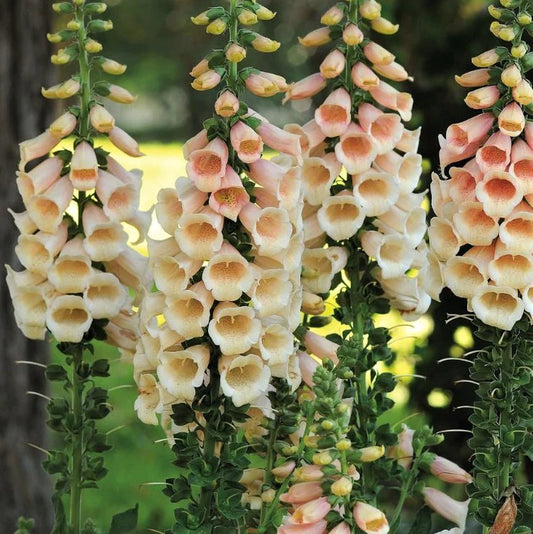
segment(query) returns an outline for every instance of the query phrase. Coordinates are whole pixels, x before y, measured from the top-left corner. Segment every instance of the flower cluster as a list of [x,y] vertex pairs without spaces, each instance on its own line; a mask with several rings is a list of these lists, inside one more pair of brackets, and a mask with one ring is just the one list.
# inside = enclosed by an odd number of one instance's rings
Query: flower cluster
[[[286,99],[296,100],[313,96],[327,87],[330,94],[315,112],[315,118],[299,129],[303,148],[302,185],[305,203],[304,222],[306,249],[303,259],[303,287],[314,294],[328,293],[334,275],[346,265],[347,254],[333,244],[359,237],[365,252],[378,262],[375,274],[391,303],[409,319],[417,318],[428,309],[430,301],[428,276],[412,276],[417,271],[429,271],[424,235],[426,231],[425,212],[421,207],[422,195],[414,193],[422,171],[422,158],[417,152],[420,130],[410,131],[401,122],[411,120],[412,96],[393,88],[383,78],[398,82],[410,79],[404,68],[394,61],[394,55],[376,43],[366,38],[361,29],[370,24],[374,30],[383,33],[393,33],[398,28],[380,16],[381,7],[376,1],[360,2],[358,14],[356,3],[339,4],[327,11],[322,18],[323,27],[310,33],[299,41],[306,46],[317,46],[337,39],[337,44],[321,63],[320,72],[290,86]],[[330,246],[322,247],[327,240]]]
[[463,87],[474,88],[464,100],[471,109],[481,110],[480,114],[463,122],[451,125],[441,139],[440,163],[444,178],[433,175],[432,189],[434,216],[429,232],[431,248],[440,263],[443,285],[448,287],[458,296],[466,298],[475,315],[485,324],[509,331],[525,312],[533,312],[533,265],[530,239],[533,229],[533,215],[530,180],[533,164],[533,123],[525,119],[533,99],[533,90],[524,73],[529,70],[532,58],[522,37],[524,26],[531,21],[510,10],[492,9],[491,13],[498,18],[516,20],[513,26],[494,22],[491,27],[494,34],[506,41],[513,41],[513,48],[500,47],[487,51],[471,59],[478,69],[456,77],[456,81]]
[[[210,373],[219,373],[221,390],[238,407],[248,404],[262,404],[272,376],[286,378],[297,388],[299,377],[293,332],[299,325],[301,304],[300,271],[303,237],[301,222],[300,174],[296,164],[301,158],[297,136],[279,129],[251,110],[237,96],[253,75],[248,68],[235,75],[237,65],[246,55],[246,47],[231,39],[224,52],[201,61],[193,70],[193,87],[200,89],[198,80],[210,77],[227,83],[215,103],[215,115],[205,123],[205,128],[185,144],[183,150],[187,163],[187,176],[178,178],[175,188],[160,190],[155,210],[160,225],[171,236],[161,241],[149,240],[149,254],[157,290],[145,296],[141,315],[143,332],[134,364],[141,393],[136,405],[140,417],[146,422],[157,423],[155,412],[174,403],[192,402],[198,387],[208,381]],[[247,9],[243,8],[213,20],[219,12],[216,7],[193,20],[205,22],[209,32],[218,24],[235,24],[235,12],[241,24]],[[237,35],[242,43],[248,42],[257,49],[268,40],[248,30],[241,30]],[[294,155],[268,161],[262,157],[264,145]],[[272,13],[256,5],[257,17],[272,18]],[[286,86],[280,77],[275,77],[278,90]],[[262,73],[264,79],[275,76]]]
[[[51,42],[63,45],[51,59],[54,64],[64,64],[79,58],[85,72],[42,92],[46,98],[65,100],[75,96],[80,96],[80,105],[72,105],[40,135],[20,144],[21,159],[16,182],[27,211],[12,214],[20,233],[16,249],[17,256],[25,270],[17,273],[8,267],[7,280],[15,310],[17,323],[26,336],[33,339],[44,339],[47,328],[59,342],[78,343],[95,335],[94,328],[98,325],[106,330],[100,337],[132,354],[136,341],[136,329],[129,289],[140,289],[146,262],[143,257],[128,246],[128,236],[123,227],[123,222],[131,225],[139,231],[139,241],[143,241],[150,216],[138,211],[141,174],[136,171],[128,172],[101,147],[95,147],[95,136],[106,136],[121,151],[131,156],[141,156],[137,143],[125,132],[115,125],[114,117],[96,100],[99,94],[126,104],[135,100],[123,87],[103,82],[91,85],[88,76],[91,67],[113,75],[124,73],[126,67],[112,60],[96,55],[103,48],[90,34],[111,29],[112,23],[93,17],[105,11],[105,4],[92,4],[88,13],[68,2],[55,4],[56,11],[75,15],[64,30],[47,36]],[[74,136],[73,150],[67,149],[64,139]],[[85,27],[82,21],[83,15],[92,17]],[[35,159],[46,158],[35,166]],[[59,150],[50,154],[61,143]]]

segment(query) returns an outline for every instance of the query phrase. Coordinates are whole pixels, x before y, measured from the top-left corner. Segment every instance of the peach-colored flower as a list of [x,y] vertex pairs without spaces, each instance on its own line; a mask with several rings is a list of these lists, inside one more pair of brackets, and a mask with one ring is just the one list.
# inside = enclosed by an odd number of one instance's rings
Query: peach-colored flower
[[327,497],[321,497],[300,505],[294,511],[289,517],[288,522],[292,524],[313,524],[323,519],[331,509],[331,506],[328,501]]
[[70,203],[72,198],[73,190],[72,185],[67,176],[65,176],[55,182],[47,189],[43,192],[30,198],[27,205],[29,215],[39,229],[45,232],[54,233],[62,222],[64,216],[64,212]]
[[221,181],[220,186],[217,190],[213,191],[209,197],[209,205],[211,209],[217,213],[234,221],[236,221],[241,210],[249,201],[249,196],[243,186],[241,179],[233,169],[228,165],[224,176]]
[[430,470],[433,475],[446,482],[454,484],[469,484],[472,480],[472,476],[467,472],[456,464],[447,459],[436,455],[430,465]]
[[480,87],[485,85],[489,83],[490,77],[490,72],[488,68],[484,69],[477,69],[468,72],[462,75],[455,75],[455,81],[463,87]]
[[123,221],[133,216],[137,208],[139,200],[139,189],[132,183],[125,183],[115,176],[106,171],[100,169],[98,179],[96,185],[96,191],[99,198],[102,201],[104,213],[112,220],[119,221]]
[[395,56],[387,50],[378,44],[371,41],[365,46],[363,50],[366,57],[370,62],[376,65],[387,65],[391,64],[395,60]]
[[321,73],[316,73],[308,76],[297,82],[290,84],[283,101],[285,102],[289,100],[299,100],[309,98],[317,94],[326,87],[327,81],[322,75]]
[[139,157],[144,155],[140,150],[139,146],[136,140],[123,130],[115,126],[108,132],[109,139],[117,148],[126,154],[132,157]]
[[404,92],[400,92],[382,80],[377,87],[369,88],[369,91],[372,97],[380,104],[399,113],[403,121],[407,122],[411,120],[412,114],[413,100],[411,94]]
[[280,92],[280,87],[270,78],[260,74],[250,73],[245,80],[245,84],[248,90],[254,94],[261,97],[270,97]]
[[362,128],[352,122],[335,147],[335,153],[338,159],[345,167],[349,174],[358,174],[370,168],[371,165],[377,154],[377,149],[370,136],[362,130]]
[[525,116],[520,105],[515,102],[513,102],[504,107],[498,117],[498,125],[501,132],[511,137],[516,137],[520,135],[524,129],[526,122]]
[[403,134],[404,129],[399,116],[394,113],[384,113],[373,105],[365,103],[359,107],[358,116],[360,125],[364,131],[370,134],[377,144],[377,151],[378,155],[384,154],[392,150],[400,140]]
[[221,81],[221,75],[214,70],[210,69],[198,75],[191,84],[194,89],[198,91],[204,91],[212,89],[216,87]]
[[88,143],[83,140],[75,149],[71,161],[69,177],[74,187],[79,190],[84,191],[90,190],[95,188],[98,177],[98,162],[93,147]]
[[52,157],[46,159],[38,165],[28,172],[20,171],[17,178],[17,186],[25,204],[27,204],[32,196],[37,195],[43,192],[51,186],[60,178],[60,174],[63,167],[63,163],[61,159],[57,157]]
[[460,153],[464,148],[473,143],[477,142],[481,143],[485,139],[495,120],[493,115],[489,113],[482,113],[462,122],[450,125],[446,132],[446,146],[450,151]]
[[238,112],[240,103],[239,100],[235,94],[228,90],[226,90],[219,96],[215,103],[215,110],[218,115],[227,118],[234,116]]
[[468,107],[477,110],[487,109],[495,104],[501,96],[498,87],[494,85],[486,86],[469,92],[464,100]]
[[350,46],[355,46],[361,43],[364,39],[364,34],[355,24],[351,23],[344,28],[342,36],[345,43]]
[[382,76],[394,81],[400,82],[405,81],[413,81],[413,78],[409,76],[409,75],[405,68],[396,62],[393,62],[387,65],[372,65],[373,70]]
[[310,482],[299,482],[290,486],[288,492],[281,495],[280,500],[283,502],[295,505],[302,504],[311,501],[320,497],[324,494],[320,482],[316,481],[312,481]]
[[342,135],[346,130],[351,121],[351,98],[348,92],[344,88],[339,88],[330,94],[319,108],[315,111],[315,119],[324,134],[328,137],[334,137]]
[[476,153],[476,161],[482,173],[486,173],[490,171],[494,171],[498,170],[505,171],[510,162],[512,143],[511,137],[499,131],[492,135],[484,145]]
[[231,144],[240,160],[245,163],[251,163],[258,160],[261,157],[263,148],[263,142],[260,136],[250,127],[240,120],[230,129],[230,136]]
[[387,534],[389,531],[389,525],[386,516],[378,509],[364,502],[357,502],[353,510],[353,515],[357,525],[362,530],[367,534]]
[[323,27],[317,29],[310,32],[302,38],[299,37],[298,39],[301,45],[308,47],[315,47],[320,46],[327,43],[331,41],[330,33],[330,29],[327,27]]
[[380,83],[380,79],[375,72],[374,72],[367,66],[363,62],[358,62],[352,67],[351,74],[352,79],[356,86],[362,89],[367,91],[373,88],[378,87]]
[[225,142],[219,138],[215,138],[207,144],[204,148],[196,150],[190,154],[189,160],[186,167],[188,176],[195,184],[200,191],[207,192],[211,192],[217,190],[220,186],[222,177],[225,175],[229,155],[228,148]]
[[323,77],[327,79],[332,79],[338,77],[344,70],[346,63],[346,59],[343,53],[339,50],[335,49],[327,55],[323,61],[320,66],[320,72]]

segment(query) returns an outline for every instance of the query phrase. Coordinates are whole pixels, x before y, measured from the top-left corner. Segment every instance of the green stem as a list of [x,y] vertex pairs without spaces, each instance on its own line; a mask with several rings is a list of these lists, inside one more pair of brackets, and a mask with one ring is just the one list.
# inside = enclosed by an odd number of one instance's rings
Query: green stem
[[358,12],[359,0],[350,0],[349,7],[349,21],[355,24],[359,23],[358,22],[358,16],[359,16]]
[[[276,417],[275,425],[273,429],[271,430],[268,444],[267,453],[265,464],[265,478],[264,483],[267,488],[269,488],[271,484],[272,480],[272,471],[274,463],[275,457],[274,447],[276,442],[279,429],[279,421]],[[264,516],[266,509],[266,503],[263,503],[261,508],[260,521],[262,525]]]
[[70,495],[70,522],[72,534],[80,534],[81,528],[82,475],[83,449],[83,380],[79,373],[83,360],[83,349],[80,344],[73,357],[72,366],[72,409],[73,417],[72,448],[72,465],[70,481],[71,494]]
[[419,471],[418,467],[418,463],[416,459],[415,459],[409,473],[409,476],[405,479],[401,489],[400,497],[399,497],[390,525],[390,534],[395,534],[398,532],[399,524],[405,501],[410,493]]
[[76,20],[79,25],[78,35],[79,53],[78,59],[79,63],[80,83],[80,114],[78,122],[79,126],[79,137],[84,140],[88,137],[90,129],[89,116],[89,106],[91,98],[91,87],[89,59],[88,54],[84,47],[84,44],[87,38],[87,33],[85,23],[85,17],[83,7],[76,8]]
[[[229,32],[230,43],[239,43],[238,38],[238,31],[239,25],[237,9],[237,0],[230,0],[230,9]],[[238,80],[239,76],[238,69],[238,63],[234,62],[229,62],[228,68],[227,83],[228,88],[232,90],[238,98],[239,96],[239,87]]]

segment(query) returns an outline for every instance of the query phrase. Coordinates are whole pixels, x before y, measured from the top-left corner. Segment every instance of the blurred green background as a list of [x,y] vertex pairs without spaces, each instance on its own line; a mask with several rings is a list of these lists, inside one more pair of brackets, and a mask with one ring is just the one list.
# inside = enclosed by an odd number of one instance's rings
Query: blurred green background
[[[215,92],[197,93],[191,89],[189,71],[212,47],[223,47],[223,39],[206,35],[203,28],[192,25],[190,17],[213,5],[212,0],[108,0],[108,15],[115,23],[115,30],[102,36],[105,55],[128,65],[128,70],[119,82],[140,97],[134,106],[110,106],[120,126],[141,140],[146,157],[136,161],[126,157],[120,159],[126,166],[143,168],[145,175],[141,207],[146,210],[155,200],[159,188],[170,186],[183,171],[180,144],[200,129],[203,121],[210,115]],[[400,25],[400,32],[392,37],[378,36],[376,40],[392,51],[415,79],[408,89],[413,93],[416,105],[411,127],[424,126],[420,151],[428,163],[427,168],[437,169],[438,136],[451,123],[468,118],[471,114],[462,102],[466,92],[455,84],[453,76],[472,69],[470,57],[496,45],[488,29],[487,0],[390,0],[383,2],[384,15]],[[165,443],[154,443],[164,437],[159,428],[145,426],[138,422],[132,408],[136,393],[129,365],[114,361],[112,378],[104,382],[110,389],[114,411],[104,424],[115,447],[107,459],[108,475],[101,484],[102,492],[85,492],[87,514],[98,519],[99,526],[108,526],[112,515],[139,502],[142,532],[163,531],[172,521],[172,506],[161,493],[160,483],[173,472],[171,452]],[[404,379],[396,393],[397,407],[387,418],[396,423],[415,413],[408,423],[414,427],[427,421],[439,430],[468,428],[468,410],[454,408],[473,403],[473,385],[465,383],[454,385],[455,381],[467,378],[467,367],[463,362],[438,365],[437,360],[449,356],[459,358],[474,345],[468,324],[461,321],[445,324],[446,314],[463,312],[463,302],[443,293],[442,303],[435,303],[429,316],[417,322],[415,328],[405,327],[395,330],[396,339],[407,338],[394,343],[398,358],[394,370],[401,374],[416,372],[426,376],[427,380]],[[328,49],[303,49],[296,38],[319,26],[320,15],[333,4],[333,0],[270,0],[263,3],[279,14],[274,22],[257,27],[259,32],[283,42],[281,50],[275,54],[250,53],[246,63],[258,68],[284,75],[288,81],[295,81],[316,71]],[[313,102],[305,101],[281,106],[281,97],[264,100],[249,96],[249,104],[275,123],[305,122],[312,116]],[[439,453],[468,466],[467,432],[451,432]],[[395,316],[381,319],[391,325],[402,321]],[[113,352],[108,356],[115,361],[119,356]],[[421,189],[428,184],[429,172]]]

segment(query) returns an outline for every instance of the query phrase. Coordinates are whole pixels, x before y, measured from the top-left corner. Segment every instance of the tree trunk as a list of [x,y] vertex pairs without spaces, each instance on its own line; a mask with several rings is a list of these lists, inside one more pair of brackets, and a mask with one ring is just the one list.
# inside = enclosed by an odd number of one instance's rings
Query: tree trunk
[[[0,283],[0,521],[0,533],[13,534],[18,516],[33,517],[36,522],[35,534],[48,534],[51,529],[52,516],[49,502],[50,482],[40,466],[45,454],[27,445],[34,444],[46,449],[45,400],[37,396],[27,395],[27,391],[46,392],[46,385],[42,368],[28,365],[16,365],[15,360],[29,360],[39,362],[48,359],[46,344],[25,339],[16,327],[3,271]],[[0,13],[0,222],[2,265],[7,263],[17,269],[18,264],[14,252],[18,232],[6,211],[8,207],[19,213],[23,208],[15,183],[18,154],[18,142],[33,137],[44,130],[48,121],[47,112],[52,108],[40,95],[40,87],[48,83],[50,75],[49,61],[50,49],[46,41],[46,32],[50,30],[50,3],[42,0],[2,0]]]

